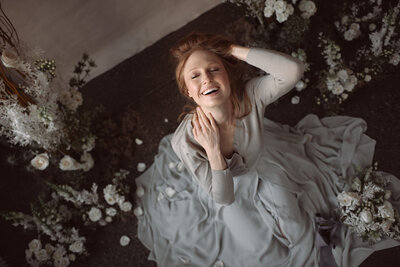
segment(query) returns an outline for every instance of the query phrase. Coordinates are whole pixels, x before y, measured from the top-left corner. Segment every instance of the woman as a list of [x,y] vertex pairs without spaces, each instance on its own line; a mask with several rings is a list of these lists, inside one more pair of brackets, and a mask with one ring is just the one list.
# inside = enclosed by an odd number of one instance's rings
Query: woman
[[[364,167],[371,164],[375,142],[363,133],[367,127],[362,119],[341,116],[319,119],[314,115],[308,115],[294,127],[278,124],[264,118],[265,107],[289,91],[303,75],[303,64],[287,55],[272,50],[240,47],[219,36],[194,33],[183,39],[171,51],[177,61],[176,78],[181,92],[195,104],[196,108],[187,114],[173,135],[165,137],[160,144],[160,152],[151,168],[137,180],[138,186],[144,188],[145,194],[139,200],[144,212],[139,218],[138,237],[151,251],[149,258],[156,261],[159,266],[278,266],[314,266],[319,264],[319,248],[314,242],[316,234],[315,217],[318,213],[329,219],[337,205],[336,196],[340,191],[338,176],[349,177],[354,173],[352,165]],[[356,266],[375,250],[400,245],[389,238],[373,246],[363,243],[343,227],[337,232],[336,243],[331,264],[342,266]],[[245,61],[269,74],[252,79],[242,86],[235,70],[236,61]],[[177,162],[182,162],[186,170],[174,167]]]

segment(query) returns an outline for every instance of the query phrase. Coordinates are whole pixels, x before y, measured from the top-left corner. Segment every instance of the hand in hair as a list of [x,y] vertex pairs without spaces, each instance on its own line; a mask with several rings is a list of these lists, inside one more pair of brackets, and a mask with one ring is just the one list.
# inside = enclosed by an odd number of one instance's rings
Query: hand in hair
[[195,112],[193,116],[192,122],[193,128],[193,134],[196,141],[203,147],[207,154],[211,169],[216,170],[223,170],[227,168],[225,160],[221,152],[220,145],[220,134],[218,126],[213,117],[211,113],[205,114],[199,106]]

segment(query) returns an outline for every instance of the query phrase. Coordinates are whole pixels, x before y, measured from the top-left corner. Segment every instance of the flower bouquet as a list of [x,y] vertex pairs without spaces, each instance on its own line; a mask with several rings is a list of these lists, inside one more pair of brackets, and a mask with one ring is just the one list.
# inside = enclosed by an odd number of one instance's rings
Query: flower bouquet
[[372,243],[378,242],[384,235],[400,241],[399,214],[389,201],[391,196],[391,191],[385,189],[388,183],[379,172],[375,171],[372,166],[358,171],[358,175],[350,180],[350,186],[351,190],[340,193],[337,197],[339,204],[340,219],[342,223],[358,234],[363,240]]

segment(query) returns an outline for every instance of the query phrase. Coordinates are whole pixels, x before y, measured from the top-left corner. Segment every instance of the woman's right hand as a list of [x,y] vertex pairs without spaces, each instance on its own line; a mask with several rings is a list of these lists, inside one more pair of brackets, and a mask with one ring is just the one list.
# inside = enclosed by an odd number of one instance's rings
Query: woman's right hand
[[211,113],[210,112],[207,116],[199,106],[194,113],[192,121],[193,129],[193,134],[195,139],[205,150],[207,154],[220,153],[220,135],[218,126],[215,121]]

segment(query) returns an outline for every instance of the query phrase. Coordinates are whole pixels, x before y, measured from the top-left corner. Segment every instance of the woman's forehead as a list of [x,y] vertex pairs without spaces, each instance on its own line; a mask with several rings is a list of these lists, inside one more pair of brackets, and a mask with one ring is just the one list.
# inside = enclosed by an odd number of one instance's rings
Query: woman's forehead
[[222,64],[222,63],[219,57],[214,53],[204,50],[196,50],[189,56],[184,67],[184,72],[189,72],[194,69],[204,66],[212,64]]

